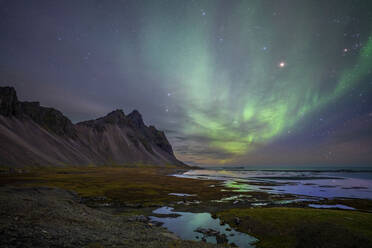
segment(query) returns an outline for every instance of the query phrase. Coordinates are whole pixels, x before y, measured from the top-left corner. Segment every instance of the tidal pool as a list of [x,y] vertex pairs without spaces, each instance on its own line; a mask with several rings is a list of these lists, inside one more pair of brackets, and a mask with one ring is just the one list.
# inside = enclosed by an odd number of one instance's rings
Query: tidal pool
[[168,195],[178,196],[181,197],[185,197],[196,196],[196,194],[192,194],[180,193],[169,193]]
[[335,208],[349,210],[355,210],[355,208],[340,204],[331,205],[319,204],[310,204],[307,206],[314,208]]
[[205,236],[202,233],[196,232],[196,229],[200,228],[207,229],[212,229],[219,232],[221,234],[225,234],[227,237],[229,245],[233,243],[242,248],[248,248],[255,247],[253,244],[259,240],[247,234],[236,231],[227,224],[220,225],[220,219],[216,218],[217,219],[212,218],[211,214],[207,213],[176,212],[172,208],[168,207],[163,207],[153,211],[154,214],[162,215],[176,214],[181,215],[175,218],[169,217],[155,217],[151,216],[150,219],[153,221],[157,221],[163,223],[163,226],[183,239],[188,240],[201,240],[203,235],[207,242],[216,244],[217,242],[216,237],[212,236]]

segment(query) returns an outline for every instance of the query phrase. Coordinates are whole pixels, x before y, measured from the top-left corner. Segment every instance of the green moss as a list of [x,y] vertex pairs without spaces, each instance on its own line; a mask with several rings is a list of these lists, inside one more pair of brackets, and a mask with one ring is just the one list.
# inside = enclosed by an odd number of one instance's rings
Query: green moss
[[102,244],[98,243],[91,243],[87,245],[86,248],[104,248],[104,246]]
[[133,216],[144,215],[148,215],[152,212],[147,209],[143,210],[145,209],[132,209],[129,211],[123,211],[118,215],[122,216],[126,216],[128,217]]
[[[216,214],[221,218],[237,228],[241,231],[251,234],[261,240],[257,243],[257,247],[350,247],[372,247],[372,214],[368,213],[353,211],[332,210],[299,208],[257,208],[255,209],[232,209]],[[237,216],[242,222],[237,226],[234,220]]]
[[84,196],[105,196],[112,200],[128,203],[139,203],[145,206],[152,205],[159,205],[179,200],[178,196],[169,196],[169,193],[179,192],[190,194],[196,194],[198,200],[213,199],[220,199],[223,195],[219,188],[212,188],[207,186],[218,183],[214,181],[199,180],[171,177],[167,175],[177,172],[172,168],[157,168],[146,166],[139,168],[108,167],[62,168],[47,168],[35,170],[29,170],[32,172],[25,174],[8,174],[0,175],[0,185],[8,184],[12,184],[34,186],[42,185],[63,188],[75,191]]

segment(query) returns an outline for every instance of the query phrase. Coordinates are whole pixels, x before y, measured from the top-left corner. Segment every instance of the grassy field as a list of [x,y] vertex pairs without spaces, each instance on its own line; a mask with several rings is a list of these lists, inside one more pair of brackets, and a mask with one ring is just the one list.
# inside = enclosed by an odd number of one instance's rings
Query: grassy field
[[111,200],[128,203],[155,204],[162,204],[181,200],[176,196],[170,196],[169,193],[178,193],[197,194],[191,199],[202,200],[209,200],[218,199],[230,194],[227,192],[221,192],[221,187],[210,187],[208,186],[218,183],[214,181],[198,180],[166,176],[177,172],[177,170],[170,168],[153,168],[149,167],[137,168],[131,168],[101,167],[99,168],[74,168],[31,170],[29,173],[15,174],[4,174],[0,175],[0,185],[10,184],[28,186],[47,186],[58,187],[75,191],[85,197],[100,196],[104,196]]
[[[329,210],[321,209],[299,208],[282,208],[230,209],[216,214],[216,215],[240,231],[251,234],[261,240],[257,243],[257,247],[268,248],[321,247],[327,248],[350,247],[372,247],[372,214],[355,211]],[[237,226],[236,219],[239,218],[240,222]]]

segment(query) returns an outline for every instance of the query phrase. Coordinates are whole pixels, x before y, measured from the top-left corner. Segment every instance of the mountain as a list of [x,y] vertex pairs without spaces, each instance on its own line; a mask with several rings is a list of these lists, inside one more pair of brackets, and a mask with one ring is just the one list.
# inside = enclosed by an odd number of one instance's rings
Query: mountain
[[41,106],[39,102],[23,102],[18,100],[14,87],[0,87],[0,166],[13,167],[36,166],[63,166],[68,165],[72,166],[103,165],[156,165],[163,166],[168,165],[185,166],[182,162],[176,159],[173,150],[164,133],[153,126],[146,126],[140,113],[135,110],[126,116],[122,110],[116,110],[100,118],[74,124],[58,110]]

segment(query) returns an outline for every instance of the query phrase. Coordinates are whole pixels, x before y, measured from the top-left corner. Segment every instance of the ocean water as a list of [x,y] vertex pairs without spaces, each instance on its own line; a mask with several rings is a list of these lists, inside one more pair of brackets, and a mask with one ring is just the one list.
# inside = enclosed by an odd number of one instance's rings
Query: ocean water
[[256,170],[234,169],[206,169],[202,170],[191,170],[182,174],[173,176],[211,180],[221,180],[225,186],[236,192],[263,191],[275,194],[280,194],[287,193],[301,196],[327,198],[333,198],[338,197],[349,198],[372,199],[372,171],[347,171],[343,170],[337,171],[306,171],[284,170]]

